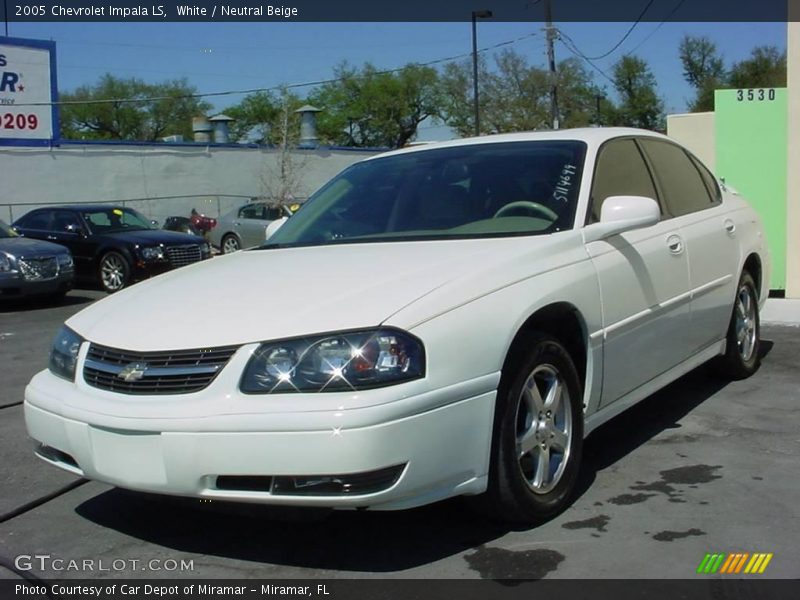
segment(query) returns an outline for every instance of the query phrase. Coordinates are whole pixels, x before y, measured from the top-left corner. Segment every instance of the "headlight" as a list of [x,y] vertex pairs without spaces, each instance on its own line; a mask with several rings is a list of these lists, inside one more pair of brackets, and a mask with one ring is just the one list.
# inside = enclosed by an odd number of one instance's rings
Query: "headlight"
[[78,352],[83,339],[73,331],[64,325],[53,341],[49,362],[49,370],[54,374],[70,381],[75,381],[75,375]]
[[73,262],[73,257],[69,254],[60,254],[57,258],[59,266],[64,267],[72,267],[74,263]]
[[13,264],[10,256],[0,251],[0,272],[10,272],[13,268]]
[[322,335],[314,337],[264,343],[255,351],[246,368],[240,386],[241,392],[254,394],[277,393],[350,391],[388,386],[424,377],[424,347],[417,338],[398,330],[385,328],[381,329]]
[[159,246],[153,247],[143,247],[139,249],[140,252],[143,259],[149,261],[164,260],[165,256],[163,247]]
[[204,255],[210,254],[211,250],[210,245],[206,242],[207,243],[203,243],[200,245],[201,253]]

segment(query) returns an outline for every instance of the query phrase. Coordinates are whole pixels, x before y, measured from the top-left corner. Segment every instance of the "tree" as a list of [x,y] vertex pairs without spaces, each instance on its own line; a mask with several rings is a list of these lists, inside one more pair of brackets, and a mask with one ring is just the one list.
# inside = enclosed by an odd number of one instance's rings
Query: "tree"
[[239,104],[228,107],[222,111],[235,120],[230,125],[230,139],[234,142],[244,142],[249,141],[261,144],[266,144],[270,142],[270,137],[281,112],[280,102],[271,92],[257,92],[245,96]]
[[615,88],[620,98],[620,102],[616,112],[616,124],[653,130],[664,130],[664,114],[663,101],[658,97],[655,78],[646,62],[642,59],[632,55],[625,55],[613,66],[613,76]]
[[693,112],[710,111],[714,109],[714,89],[725,87],[727,82],[727,75],[722,57],[718,54],[716,46],[708,37],[693,37],[686,34],[680,44],[679,53],[683,68],[684,79],[695,89],[695,98],[689,105],[689,110]]
[[360,70],[343,63],[334,70],[336,81],[324,84],[308,97],[308,101],[324,110],[318,117],[318,131],[323,140],[336,145],[368,147],[402,147],[414,139],[421,122],[428,118],[436,117],[439,106],[438,74],[433,68],[410,64],[394,73],[379,72],[373,65],[365,64]]
[[306,164],[305,157],[297,153],[297,147],[300,140],[300,127],[299,116],[296,112],[301,103],[300,99],[283,88],[276,109],[276,114],[273,120],[269,125],[269,138],[278,148],[278,152],[275,165],[269,164],[262,174],[262,186],[265,196],[278,204],[290,204],[303,192],[302,188],[303,176]]
[[[530,65],[524,55],[508,49],[494,55],[495,69],[489,70],[483,57],[479,60],[479,95],[481,115],[481,133],[495,133],[547,129],[552,126],[550,103],[550,76],[547,70]],[[557,68],[561,124],[566,127],[584,126],[594,122],[595,96],[602,95],[599,87],[595,85],[591,76],[577,59],[568,59],[560,62]],[[470,60],[460,63],[450,63],[444,68],[441,78],[443,102],[441,114],[444,121],[461,135],[474,135],[474,114],[472,68]]]
[[730,70],[729,82],[732,88],[748,88],[785,87],[787,80],[787,60],[785,52],[780,52],[775,46],[761,46],[753,49],[749,58],[734,64]]
[[60,108],[60,117],[63,137],[69,139],[88,139],[156,141],[167,135],[178,134],[190,139],[192,134],[192,118],[205,113],[212,106],[194,96],[197,92],[184,78],[156,84],[149,84],[137,78],[122,79],[106,73],[95,85],[81,86],[73,92],[61,93],[60,100],[65,103]]

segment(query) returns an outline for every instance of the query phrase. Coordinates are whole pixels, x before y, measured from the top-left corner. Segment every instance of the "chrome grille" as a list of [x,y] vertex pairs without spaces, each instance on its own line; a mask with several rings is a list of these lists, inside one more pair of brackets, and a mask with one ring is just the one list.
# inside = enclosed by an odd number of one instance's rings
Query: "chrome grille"
[[25,280],[30,281],[42,281],[52,279],[58,276],[59,270],[57,259],[54,257],[49,257],[45,258],[25,258],[19,260],[19,268]]
[[201,349],[155,352],[136,352],[109,348],[91,343],[84,365],[83,373],[85,382],[94,387],[110,391],[127,394],[148,394],[152,395],[183,394],[200,391],[208,386],[227,363],[238,348],[234,346]]
[[171,246],[166,248],[167,256],[172,267],[176,268],[197,262],[199,262],[202,258],[200,246],[196,245],[183,245],[181,246]]

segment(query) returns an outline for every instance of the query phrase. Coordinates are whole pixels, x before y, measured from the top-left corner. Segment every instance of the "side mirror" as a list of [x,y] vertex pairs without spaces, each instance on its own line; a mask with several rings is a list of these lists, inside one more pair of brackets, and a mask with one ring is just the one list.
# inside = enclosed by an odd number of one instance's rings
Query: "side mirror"
[[270,222],[266,229],[265,240],[269,240],[270,238],[288,219],[286,216],[281,218]]
[[65,233],[73,235],[83,236],[84,232],[81,227],[73,224],[67,224],[64,229]]
[[654,199],[642,196],[610,196],[602,203],[600,222],[586,226],[583,231],[585,243],[601,240],[628,231],[651,226],[658,223],[661,218],[660,208]]

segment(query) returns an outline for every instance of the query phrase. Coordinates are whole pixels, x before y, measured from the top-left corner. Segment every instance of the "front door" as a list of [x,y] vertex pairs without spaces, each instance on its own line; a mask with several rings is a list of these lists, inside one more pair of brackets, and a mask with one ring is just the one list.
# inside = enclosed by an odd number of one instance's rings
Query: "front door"
[[[688,355],[687,338],[689,332],[690,288],[688,259],[682,233],[672,219],[666,218],[662,207],[662,221],[654,226],[627,232],[587,244],[586,248],[596,268],[600,289],[600,299],[603,317],[603,386],[601,406],[613,402],[681,362]],[[632,138],[611,140],[601,148],[596,164],[588,222],[597,221],[602,203],[607,197],[617,195],[636,195],[659,199],[650,171],[636,142]]]

